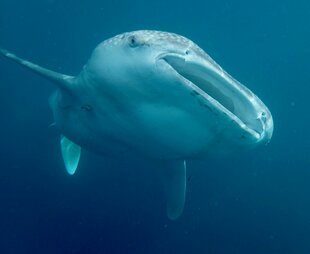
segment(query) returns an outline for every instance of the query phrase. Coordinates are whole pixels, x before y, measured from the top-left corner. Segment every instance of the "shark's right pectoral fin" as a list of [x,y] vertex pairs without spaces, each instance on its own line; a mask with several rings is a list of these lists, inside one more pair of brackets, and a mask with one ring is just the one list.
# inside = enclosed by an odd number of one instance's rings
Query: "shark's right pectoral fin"
[[71,141],[67,138],[63,136],[61,136],[60,145],[61,143],[61,149],[62,155],[67,172],[71,175],[73,175],[75,172],[77,168],[80,158],[81,151],[81,147],[77,145]]
[[167,215],[169,219],[174,220],[178,218],[182,213],[184,206],[185,202],[186,186],[186,161],[176,161],[168,163],[166,170],[166,188],[167,210]]

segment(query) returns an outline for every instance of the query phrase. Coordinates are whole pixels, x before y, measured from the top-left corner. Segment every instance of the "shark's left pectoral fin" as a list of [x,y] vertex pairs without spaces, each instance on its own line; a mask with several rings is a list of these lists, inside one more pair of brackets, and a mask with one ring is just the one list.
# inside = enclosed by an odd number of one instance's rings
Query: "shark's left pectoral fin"
[[71,175],[73,175],[75,172],[77,168],[80,158],[81,151],[81,147],[77,145],[71,141],[67,138],[63,136],[61,136],[60,145],[61,143],[61,149],[62,155],[67,172]]
[[186,188],[186,161],[175,161],[170,163],[169,162],[169,167],[166,171],[166,187],[167,209],[167,215],[169,219],[174,220],[178,218],[182,213],[184,206],[185,202]]

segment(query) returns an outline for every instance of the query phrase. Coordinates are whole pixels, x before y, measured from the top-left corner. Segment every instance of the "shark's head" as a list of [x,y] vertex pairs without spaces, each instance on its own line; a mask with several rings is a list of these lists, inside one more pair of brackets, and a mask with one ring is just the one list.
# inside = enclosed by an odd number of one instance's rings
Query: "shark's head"
[[193,42],[183,36],[165,32],[143,30],[120,34],[99,44],[85,68],[89,76],[97,81],[100,85],[104,84],[104,90],[110,94],[114,92],[118,94],[117,97],[136,94],[136,97],[131,97],[129,101],[136,101],[140,98],[154,100],[159,96],[161,100],[165,100],[164,96],[170,97],[170,100],[178,100],[177,96],[181,94],[180,89],[190,94],[189,99],[180,96],[183,104],[201,105],[209,116],[213,115],[215,117],[205,117],[213,123],[208,123],[214,136],[219,135],[221,140],[227,140],[240,144],[240,147],[247,147],[262,143],[266,143],[270,140],[273,130],[273,122],[272,117],[268,109],[258,97],[223,70],[212,58]]

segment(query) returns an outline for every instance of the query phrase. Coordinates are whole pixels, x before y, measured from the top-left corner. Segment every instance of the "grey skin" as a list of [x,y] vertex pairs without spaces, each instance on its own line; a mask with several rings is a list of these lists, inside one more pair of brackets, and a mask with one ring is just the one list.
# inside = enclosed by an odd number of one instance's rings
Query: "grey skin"
[[54,72],[24,60],[5,50],[0,49],[2,55],[22,65],[55,83],[58,89],[50,99],[50,103],[54,116],[55,124],[62,134],[61,141],[61,149],[66,168],[69,174],[74,174],[78,164],[82,148],[107,156],[118,158],[127,158],[134,155],[148,158],[166,172],[167,214],[170,219],[177,219],[181,214],[184,208],[186,184],[186,160],[206,159],[210,156],[220,156],[252,148],[260,144],[268,144],[273,132],[273,121],[269,110],[258,97],[228,74],[206,53],[189,39],[172,33],[144,30],[120,34],[99,44],[95,49],[80,74],[74,77]]

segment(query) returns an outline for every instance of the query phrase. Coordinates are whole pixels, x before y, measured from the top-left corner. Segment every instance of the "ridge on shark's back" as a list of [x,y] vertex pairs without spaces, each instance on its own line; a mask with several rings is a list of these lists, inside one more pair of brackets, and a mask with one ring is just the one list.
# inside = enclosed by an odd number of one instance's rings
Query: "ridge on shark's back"
[[213,155],[222,155],[251,148],[269,142],[273,131],[273,121],[269,110],[258,97],[228,74],[206,53],[194,43],[185,37],[171,33],[156,31],[143,30],[120,34],[99,44],[93,52],[88,62],[78,76],[69,76],[49,70],[22,59],[4,49],[0,49],[2,55],[22,65],[55,83],[58,89],[51,98],[50,102],[56,125],[62,133],[60,140],[62,154],[68,174],[74,174],[79,162],[82,148],[107,156],[126,157],[137,155],[149,158],[166,172],[167,215],[171,219],[177,219],[181,214],[184,206],[186,185],[186,160],[206,158]]

